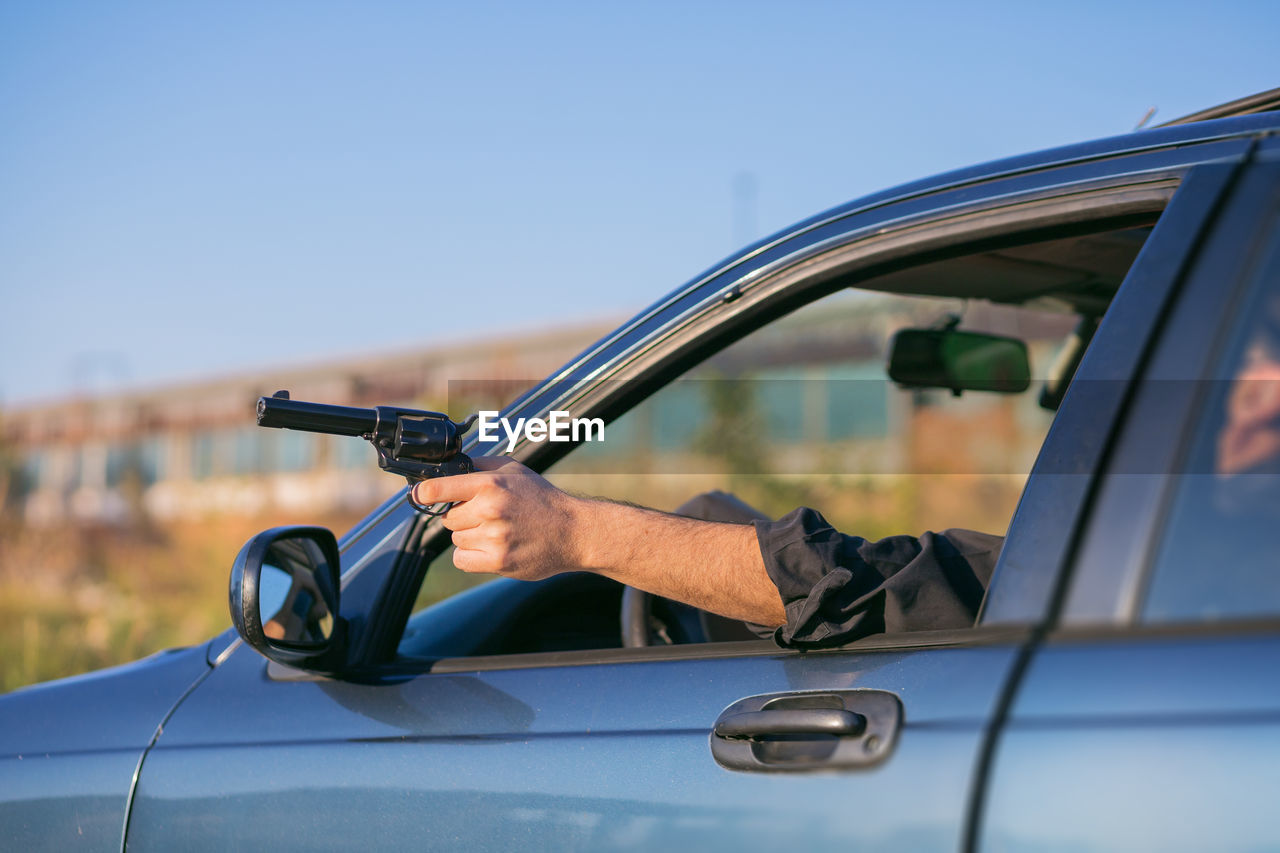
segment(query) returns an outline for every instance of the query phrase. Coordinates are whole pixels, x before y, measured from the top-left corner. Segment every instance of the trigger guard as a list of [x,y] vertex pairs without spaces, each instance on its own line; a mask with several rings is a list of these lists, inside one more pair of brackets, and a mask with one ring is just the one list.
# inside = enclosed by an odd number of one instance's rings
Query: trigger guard
[[[430,509],[435,504],[422,504],[414,498],[413,488],[418,483],[433,476],[449,476],[475,472],[474,464],[470,457],[460,452],[451,460],[429,468],[434,474],[425,476],[421,473],[410,474],[405,470],[405,466],[395,462],[386,452],[379,448],[380,461],[384,469],[404,474],[409,484],[409,489],[406,496],[409,503],[417,512],[430,517],[438,517],[448,512],[456,502],[445,503],[443,509],[437,510]],[[441,468],[452,467],[456,469],[447,473],[440,473]]]
[[414,509],[421,514],[431,517],[436,517],[441,516],[448,512],[453,506],[453,502],[443,504],[443,509],[434,510],[430,507],[437,506],[434,504],[423,504],[414,499],[413,486],[422,481],[411,481],[407,496],[407,500]]

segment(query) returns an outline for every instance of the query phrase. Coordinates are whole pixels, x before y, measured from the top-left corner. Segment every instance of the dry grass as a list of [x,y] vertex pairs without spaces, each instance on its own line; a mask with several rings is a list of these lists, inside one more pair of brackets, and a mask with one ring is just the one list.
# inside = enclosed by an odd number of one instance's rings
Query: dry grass
[[[242,543],[259,530],[272,525],[317,520],[274,516],[249,518],[212,518],[173,526],[118,529],[89,526],[34,529],[11,523],[0,525],[0,690],[7,691],[25,685],[130,661],[164,648],[201,643],[229,626],[227,583],[232,562]],[[322,520],[338,533],[350,526],[356,516]]]

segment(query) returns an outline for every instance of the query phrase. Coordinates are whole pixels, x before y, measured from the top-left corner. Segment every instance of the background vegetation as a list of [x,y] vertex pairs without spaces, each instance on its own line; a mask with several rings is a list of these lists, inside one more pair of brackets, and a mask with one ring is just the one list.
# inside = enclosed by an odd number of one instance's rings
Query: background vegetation
[[252,517],[216,517],[169,526],[134,525],[123,527],[71,525],[54,529],[35,529],[23,526],[10,516],[0,521],[0,687],[2,691],[134,660],[161,649],[203,642],[230,626],[226,588],[232,562],[242,543],[261,528],[288,523],[322,523],[342,532],[359,516],[303,519],[277,515]]

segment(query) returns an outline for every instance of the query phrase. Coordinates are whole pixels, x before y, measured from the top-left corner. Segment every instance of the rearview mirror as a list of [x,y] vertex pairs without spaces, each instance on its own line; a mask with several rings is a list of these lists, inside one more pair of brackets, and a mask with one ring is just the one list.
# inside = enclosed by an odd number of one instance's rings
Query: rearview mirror
[[1025,342],[1014,338],[950,329],[903,329],[896,333],[891,344],[888,373],[892,380],[905,387],[928,388],[947,388],[957,395],[966,390],[1005,393],[1021,393],[1030,385],[1030,365]]
[[264,656],[277,662],[317,672],[335,672],[342,656],[343,626],[338,616],[340,561],[336,540],[328,529],[317,527],[280,527],[261,532],[248,541],[237,556],[231,572],[229,593],[232,621],[241,637]]

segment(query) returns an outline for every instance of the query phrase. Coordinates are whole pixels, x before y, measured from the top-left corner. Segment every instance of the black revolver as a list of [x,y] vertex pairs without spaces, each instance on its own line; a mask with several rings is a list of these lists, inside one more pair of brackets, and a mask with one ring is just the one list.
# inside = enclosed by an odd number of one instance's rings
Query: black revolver
[[[331,405],[291,400],[287,391],[282,390],[269,397],[260,397],[257,403],[257,425],[265,427],[283,428],[339,435],[360,436],[371,442],[377,454],[379,466],[385,471],[405,476],[411,486],[425,479],[473,472],[475,468],[470,458],[461,451],[461,438],[476,420],[475,414],[461,423],[456,423],[442,413],[381,405],[371,409]],[[419,511],[429,515],[439,515],[414,499],[411,487],[408,500]]]

